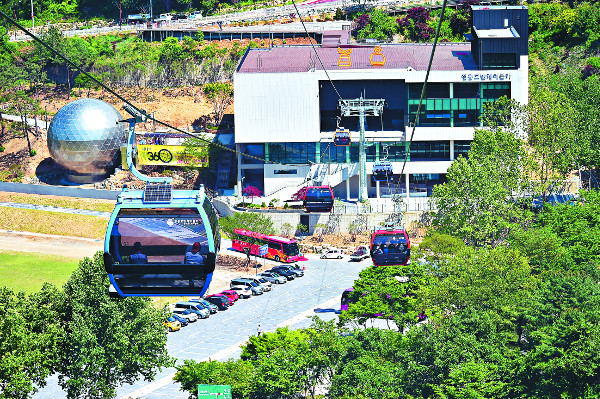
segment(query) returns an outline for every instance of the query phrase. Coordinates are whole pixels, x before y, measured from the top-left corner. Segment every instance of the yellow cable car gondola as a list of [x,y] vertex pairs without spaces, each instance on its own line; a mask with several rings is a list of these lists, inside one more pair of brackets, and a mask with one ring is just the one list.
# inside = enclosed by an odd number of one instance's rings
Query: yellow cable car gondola
[[350,131],[346,129],[338,129],[335,131],[334,140],[334,145],[337,146],[350,146],[351,142],[351,140]]

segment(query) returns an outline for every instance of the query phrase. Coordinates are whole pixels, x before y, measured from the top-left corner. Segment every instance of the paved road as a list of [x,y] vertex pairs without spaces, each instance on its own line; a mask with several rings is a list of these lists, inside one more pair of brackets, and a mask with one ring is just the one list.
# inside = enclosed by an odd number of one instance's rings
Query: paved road
[[[262,325],[264,331],[273,331],[277,328],[288,325],[295,329],[307,327],[311,324],[310,317],[314,315],[313,308],[339,308],[339,301],[342,291],[353,283],[361,270],[370,264],[370,259],[360,263],[350,262],[345,260],[328,260],[312,259],[306,262],[305,276],[285,284],[275,286],[272,291],[249,299],[241,299],[232,307],[205,320],[200,320],[185,327],[181,331],[168,334],[168,352],[178,359],[176,364],[182,364],[184,359],[200,360],[238,358],[241,351],[238,347],[251,335],[255,334],[258,324]],[[133,385],[122,386],[118,391],[118,398],[145,398],[150,399],[173,398],[187,398],[187,394],[179,390],[179,384],[175,384],[171,379],[176,369],[170,368],[159,374],[153,383],[139,382]],[[50,379],[47,386],[33,397],[37,399],[54,398],[64,398],[65,394],[58,386],[55,379]],[[334,313],[322,313],[318,316],[325,320],[336,317]]]

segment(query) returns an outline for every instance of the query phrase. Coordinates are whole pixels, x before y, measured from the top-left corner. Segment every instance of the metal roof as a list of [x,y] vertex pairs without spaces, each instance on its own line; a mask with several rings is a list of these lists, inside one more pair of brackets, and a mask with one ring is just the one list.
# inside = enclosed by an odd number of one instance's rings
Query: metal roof
[[[388,69],[411,69],[421,71],[426,71],[432,48],[432,43],[416,44],[410,44],[381,44],[364,46],[342,46],[341,50],[345,51],[352,50],[349,55],[350,61],[338,52],[338,47],[316,47],[317,52],[327,70],[365,70]],[[267,73],[304,72],[323,69],[311,46],[282,46],[265,49],[259,48],[250,48],[236,72],[240,73]],[[450,71],[471,70],[476,70],[477,66],[472,56],[470,43],[438,43],[433,61],[432,70],[446,70]],[[381,48],[380,53],[385,56],[385,62],[383,66],[374,66],[370,61],[382,61],[381,57],[374,55],[376,46]]]

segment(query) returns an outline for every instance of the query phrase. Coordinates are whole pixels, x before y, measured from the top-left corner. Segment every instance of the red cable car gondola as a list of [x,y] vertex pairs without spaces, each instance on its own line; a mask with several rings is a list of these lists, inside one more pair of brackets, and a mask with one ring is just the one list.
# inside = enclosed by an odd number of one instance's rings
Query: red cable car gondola
[[333,207],[334,201],[333,191],[330,186],[309,186],[306,190],[304,195],[303,204],[305,208],[306,212],[330,212]]
[[405,230],[401,229],[391,229],[387,230],[376,230],[372,235],[370,251],[373,262],[377,266],[381,266],[404,265],[408,264],[410,257],[410,243],[409,238]]

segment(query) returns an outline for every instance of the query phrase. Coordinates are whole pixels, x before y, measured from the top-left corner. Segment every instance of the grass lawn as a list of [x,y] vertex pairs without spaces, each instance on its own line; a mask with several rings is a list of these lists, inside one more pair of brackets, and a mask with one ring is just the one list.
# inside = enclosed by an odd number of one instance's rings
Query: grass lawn
[[54,196],[31,194],[25,194],[4,192],[0,192],[0,202],[10,202],[30,204],[79,209],[107,212],[112,212],[114,205],[114,201],[83,198],[60,197]]
[[66,282],[72,273],[78,267],[79,258],[74,258],[34,253],[15,252],[9,251],[6,252],[0,251],[0,285],[5,286],[16,292],[23,291],[28,294],[38,291],[42,286],[45,281],[53,284],[62,289],[62,285]]
[[95,239],[101,239],[104,237],[108,223],[108,219],[98,217],[82,215],[59,213],[55,212],[13,208],[0,207],[0,229],[9,230],[80,237]]

